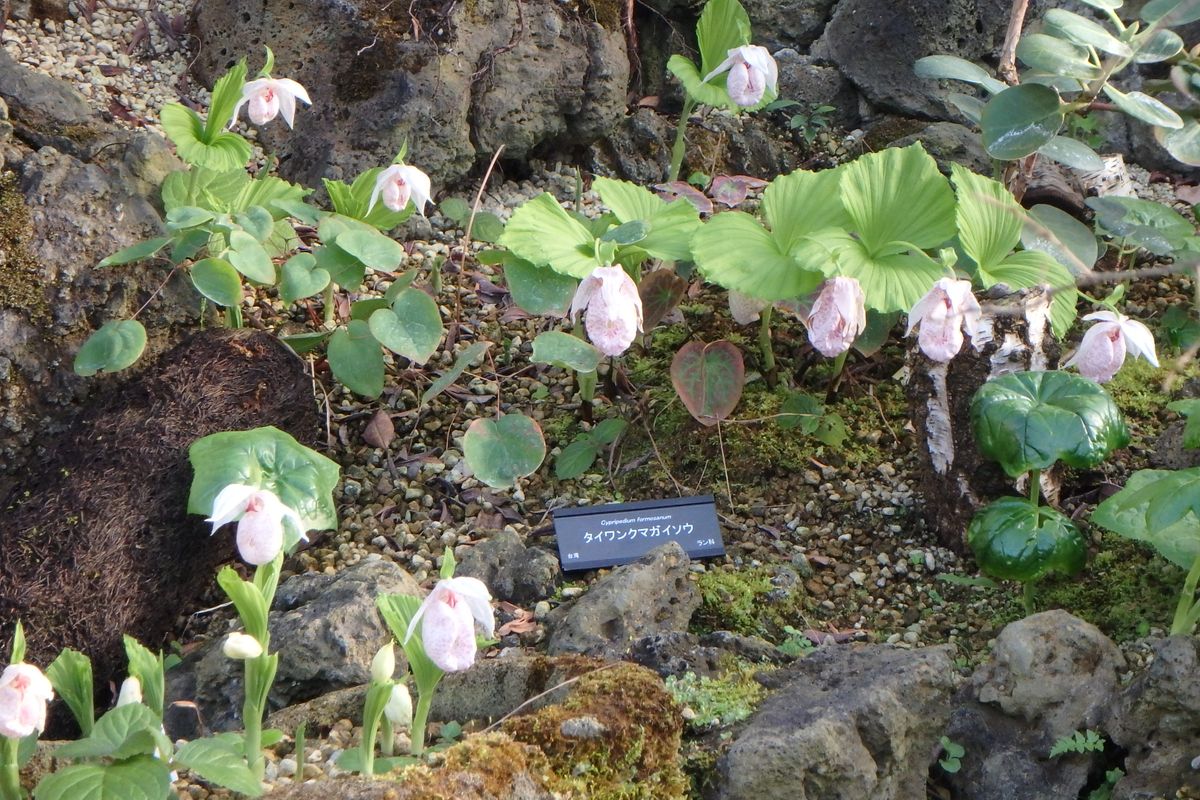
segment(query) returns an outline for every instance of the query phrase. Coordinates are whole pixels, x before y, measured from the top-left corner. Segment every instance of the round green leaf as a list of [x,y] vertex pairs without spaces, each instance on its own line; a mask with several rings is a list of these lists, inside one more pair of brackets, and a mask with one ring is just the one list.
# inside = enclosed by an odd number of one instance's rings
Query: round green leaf
[[1139,48],[1135,58],[1135,63],[1157,63],[1171,58],[1179,53],[1185,46],[1181,37],[1173,31],[1163,28],[1158,28],[1153,31],[1142,41],[1140,36],[1138,43]]
[[329,272],[317,266],[315,257],[310,253],[297,253],[285,262],[281,270],[280,296],[288,304],[303,298],[309,297],[323,290],[332,281]]
[[582,475],[591,467],[599,453],[596,443],[589,438],[585,438],[574,441],[561,451],[555,462],[555,476],[560,480],[569,480],[577,478]]
[[1038,149],[1038,153],[1060,163],[1081,171],[1088,172],[1098,171],[1103,168],[1104,163],[1100,156],[1091,148],[1075,139],[1064,136],[1056,135],[1045,145]]
[[202,295],[220,306],[229,307],[239,306],[242,299],[242,287],[240,275],[229,262],[220,258],[206,258],[192,265],[188,272],[195,287]]
[[985,383],[976,393],[971,402],[971,419],[980,452],[999,463],[1008,475],[1016,477],[1034,469],[1045,469],[1060,460],[1070,466],[1086,468],[1099,464],[1113,451],[1128,444],[1130,434],[1112,397],[1099,385],[1085,378],[1059,371],[1010,373]]
[[347,327],[337,330],[330,338],[327,350],[328,362],[335,378],[356,393],[369,398],[378,397],[382,392],[384,380],[384,361],[379,342],[372,333],[367,323],[360,320],[352,320]]
[[384,270],[395,270],[404,258],[403,248],[394,240],[378,231],[367,229],[351,229],[338,234],[336,238],[336,245],[369,267]]
[[147,339],[145,328],[136,320],[115,320],[107,323],[89,337],[76,355],[73,368],[76,373],[82,376],[90,376],[102,371],[107,372],[115,372],[129,367],[140,357],[146,345]]
[[198,439],[189,448],[189,457],[194,473],[188,501],[188,513],[211,515],[217,494],[229,484],[247,484],[270,490],[286,505],[300,516],[304,530],[296,533],[337,528],[337,516],[332,494],[339,478],[339,467],[337,463],[302,445],[287,433],[270,426],[246,431],[221,432]]
[[691,342],[683,346],[676,354],[672,362],[670,373],[673,386],[691,415],[703,425],[710,426],[728,417],[733,411],[741,397],[744,381],[744,365],[741,353],[732,342],[722,340],[713,343]]
[[171,781],[169,768],[163,760],[147,755],[107,765],[89,763],[65,767],[43,778],[34,791],[34,800],[162,800],[170,794]]
[[545,266],[539,266],[511,254],[507,254],[503,264],[505,281],[514,301],[522,310],[535,315],[546,314],[565,315],[578,285],[578,281],[570,276],[563,275]]
[[572,335],[559,331],[546,331],[536,337],[533,343],[532,360],[537,363],[550,364],[582,372],[591,372],[596,369],[603,355],[594,346]]
[[390,309],[378,309],[369,316],[369,330],[383,346],[419,364],[424,364],[437,349],[444,332],[438,307],[431,297],[419,289],[407,288],[397,294]]
[[1044,34],[1031,34],[1021,38],[1016,51],[1017,57],[1029,68],[1054,75],[1084,80],[1090,80],[1099,76],[1101,69],[1089,60],[1087,51],[1062,39]]
[[1098,239],[1092,230],[1069,214],[1054,206],[1039,204],[1030,209],[1021,233],[1021,244],[1027,250],[1036,250],[1046,253],[1068,269],[1074,277],[1079,277],[1092,269],[1099,255]]
[[504,232],[504,222],[494,214],[489,212],[480,212],[476,216],[471,228],[472,238],[478,241],[489,243],[497,243]]
[[1014,160],[1030,155],[1049,142],[1058,132],[1064,120],[1058,93],[1050,87],[1030,83],[1010,87],[993,97],[984,107],[981,118],[985,148],[992,157],[1002,160]]
[[1181,129],[1173,129],[1155,128],[1154,133],[1157,141],[1178,161],[1193,166],[1200,166],[1200,122],[1194,119],[1188,119]]
[[1180,115],[1168,106],[1155,98],[1140,91],[1124,93],[1105,83],[1104,92],[1120,110],[1137,119],[1152,125],[1172,129],[1180,129],[1184,127],[1184,122]]
[[1086,544],[1083,535],[1070,519],[1057,510],[1047,507],[1034,507],[1024,498],[1004,497],[986,506],[974,517],[967,530],[967,540],[982,571],[993,577],[1024,582],[1034,581],[1051,572],[1073,575],[1082,568],[1086,559]]
[[532,474],[542,463],[546,449],[541,430],[535,420],[520,414],[506,414],[497,419],[480,418],[473,421],[465,433],[463,442],[464,454],[476,477],[493,488],[509,487],[519,478]]

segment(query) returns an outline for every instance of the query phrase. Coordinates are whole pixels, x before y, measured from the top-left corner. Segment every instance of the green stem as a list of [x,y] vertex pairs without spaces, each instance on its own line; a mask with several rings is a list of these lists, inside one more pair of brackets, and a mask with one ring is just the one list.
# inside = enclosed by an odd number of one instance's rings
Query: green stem
[[[262,753],[262,710],[255,701],[250,698],[248,694],[243,706],[244,750],[245,758],[250,769],[259,781],[263,780],[265,773],[265,763]],[[245,663],[246,677],[246,683],[250,683],[250,671],[255,668],[254,659],[247,659]]]
[[1029,497],[1030,503],[1035,509],[1039,507],[1040,501],[1040,479],[1041,469],[1031,469],[1029,477]]
[[381,751],[383,756],[388,757],[392,756],[394,751],[394,741],[395,735],[394,728],[391,721],[385,714],[381,726]]
[[332,281],[325,287],[323,294],[323,300],[324,304],[323,311],[323,320],[326,325],[332,324],[334,317],[334,287]]
[[228,307],[226,317],[227,327],[236,329],[243,327],[243,318],[241,309],[239,305],[236,305]]
[[363,728],[361,746],[362,775],[372,780],[375,776],[374,766],[375,752],[375,744],[377,736],[378,720],[373,719],[366,722]]
[[426,725],[431,706],[433,691],[423,692],[418,692],[418,698],[411,729],[411,755],[418,756],[423,755]]
[[764,372],[773,374],[777,368],[773,353],[771,330],[771,325],[773,305],[768,305],[761,313],[758,343],[763,363]]
[[1187,575],[1174,617],[1171,631],[1172,635],[1186,635],[1190,633],[1200,615],[1200,605],[1195,598],[1197,586],[1200,581],[1200,555],[1198,555]]
[[21,800],[22,796],[20,781],[18,761],[18,754],[19,740],[6,737],[0,737],[0,800]]
[[1035,601],[1034,584],[1033,580],[1023,583],[1022,600],[1023,605],[1026,616],[1030,616],[1036,613]]
[[684,102],[677,129],[676,136],[672,150],[671,162],[667,178],[668,183],[678,179],[686,149],[685,134],[690,116],[695,107],[696,103],[690,96],[686,96]]

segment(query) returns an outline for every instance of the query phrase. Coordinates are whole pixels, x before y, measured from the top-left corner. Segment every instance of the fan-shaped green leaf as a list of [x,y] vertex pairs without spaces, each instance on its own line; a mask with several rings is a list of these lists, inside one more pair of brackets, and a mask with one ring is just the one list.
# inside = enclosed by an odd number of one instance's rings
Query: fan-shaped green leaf
[[34,791],[34,800],[165,800],[170,793],[171,782],[168,768],[164,762],[148,755],[108,765],[92,764],[80,764],[63,768],[43,778]]
[[[691,237],[700,226],[698,213],[693,205],[684,199],[668,203],[645,188],[628,182],[599,177],[592,184],[603,201],[614,213],[620,222],[626,224],[640,220],[648,224],[648,230],[644,236],[636,241],[637,246],[654,257],[666,260],[679,261],[691,260]],[[623,245],[635,242],[616,242]]]
[[800,266],[780,245],[773,235],[752,216],[741,211],[729,211],[714,216],[696,232],[692,245],[697,266],[707,279],[725,288],[765,300],[776,300],[800,297],[811,293],[824,281],[824,274]]
[[893,242],[902,241],[924,249],[941,246],[955,235],[954,195],[947,181],[919,142],[904,148],[888,148],[880,152],[866,154],[844,167],[840,182],[842,200],[855,232],[870,253],[879,253]]
[[262,784],[246,764],[241,736],[227,733],[214,737],[195,739],[181,746],[175,757],[176,762],[208,781],[238,793],[252,797],[262,796]]
[[851,221],[841,202],[840,195],[841,168],[812,172],[800,170],[777,177],[763,190],[762,213],[782,253],[794,253],[805,235],[828,228],[846,228],[851,226]]
[[833,252],[833,257],[824,261],[828,276],[844,275],[858,280],[864,292],[867,307],[880,312],[909,311],[929,290],[938,279],[945,276],[945,268],[921,251],[901,245],[895,247],[899,251],[872,257],[860,241],[847,232],[831,230],[820,235],[820,239]]
[[1123,489],[1097,506],[1090,518],[1093,522],[1126,538],[1150,544],[1161,556],[1184,569],[1189,569],[1200,555],[1200,467],[1181,470],[1140,470],[1130,476]]
[[569,215],[549,193],[544,193],[523,204],[514,211],[499,242],[519,257],[533,264],[547,266],[561,274],[580,279],[586,277],[601,264],[595,258],[595,238],[585,226]]
[[132,703],[114,708],[103,715],[96,723],[90,735],[85,738],[62,745],[60,757],[74,759],[109,757],[116,759],[123,759],[142,754],[151,755],[156,747],[155,734],[162,722],[147,706],[140,703]]
[[1048,285],[1052,291],[1050,310],[1051,327],[1055,335],[1061,338],[1068,331],[1076,316],[1076,306],[1078,295],[1074,279],[1069,270],[1051,256],[1036,250],[1014,252],[999,263],[979,272],[980,281],[986,289],[1001,283],[1014,290]]
[[1025,214],[1010,192],[998,182],[976,174],[958,164],[952,164],[952,178],[957,194],[956,218],[959,239],[965,252],[984,270],[1002,261],[1017,245]]

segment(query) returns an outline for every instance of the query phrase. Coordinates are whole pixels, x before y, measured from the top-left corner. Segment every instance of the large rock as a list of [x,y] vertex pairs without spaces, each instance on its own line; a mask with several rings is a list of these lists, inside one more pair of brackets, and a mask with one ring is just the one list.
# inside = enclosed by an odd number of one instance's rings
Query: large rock
[[683,631],[700,603],[699,593],[688,577],[690,560],[678,543],[671,542],[652,551],[638,561],[619,567],[593,585],[582,597],[553,611],[548,622],[552,629],[548,650],[550,654],[575,653],[597,656],[619,657],[625,654],[636,638],[660,632]]
[[1200,770],[1196,769],[1194,760],[1200,755],[1200,638],[1179,635],[1165,639],[1155,646],[1153,660],[1144,673],[1136,678],[1116,703],[1108,729],[1113,742],[1126,749],[1125,776],[1115,785],[1113,800],[1146,800],[1150,798],[1200,795]]
[[233,535],[213,536],[201,516],[187,514],[187,503],[192,474],[187,451],[193,441],[211,433],[273,425],[310,444],[317,438],[318,424],[304,363],[274,336],[262,332],[217,330],[202,332],[152,363],[138,380],[112,385],[101,401],[90,406],[64,434],[44,437],[38,459],[6,496],[0,494],[0,641],[7,641],[18,618],[23,621],[29,643],[29,661],[45,666],[67,645],[92,656],[98,686],[119,683],[126,670],[122,634],[130,634],[156,650],[178,633],[179,615],[193,612],[213,585],[217,566],[232,556]]
[[1125,662],[1120,650],[1094,626],[1060,610],[1040,613],[1006,626],[998,636],[990,660],[978,668],[960,694],[947,734],[968,753],[959,772],[946,776],[950,784],[975,800],[1002,800],[1019,796],[1025,800],[1052,800],[1077,796],[1086,783],[1096,758],[1092,755],[1070,755],[1050,761],[1047,757],[1057,739],[1088,728],[1098,728],[1114,702]]
[[962,87],[919,78],[913,72],[913,63],[920,57],[949,53],[976,62],[992,55],[1002,44],[1011,5],[1010,0],[841,0],[814,51],[831,59],[875,106],[907,115],[937,119],[958,118],[945,98],[950,91],[962,91]]
[[194,27],[199,40],[197,68],[209,83],[243,55],[260,64],[264,43],[276,51],[276,73],[302,82],[314,103],[298,113],[295,131],[277,123],[263,127],[259,134],[269,150],[280,156],[283,176],[315,186],[321,177],[349,179],[364,169],[389,163],[404,141],[409,142],[409,160],[431,174],[435,187],[462,178],[477,162],[503,144],[505,158],[521,162],[536,150],[541,155],[582,146],[604,135],[623,114],[629,70],[623,35],[615,18],[602,17],[605,26],[555,0],[476,0],[470,3],[430,4],[388,3],[360,0],[218,0],[198,4]]
[[772,52],[784,48],[807,49],[822,33],[838,0],[744,0],[743,4],[750,18],[755,44],[765,46]]
[[510,527],[506,527],[485,541],[466,550],[459,563],[456,575],[476,578],[482,581],[498,599],[520,604],[526,604],[547,598],[562,580],[562,571],[557,556],[543,549],[526,547],[519,534]]
[[717,764],[716,786],[711,797],[727,800],[905,800],[925,796],[926,778],[950,713],[949,699],[953,688],[953,647],[945,646],[912,651],[881,645],[843,645],[826,647],[769,676],[769,687],[773,689]]
[[[268,704],[272,710],[310,699],[330,691],[368,682],[371,660],[380,647],[392,640],[392,635],[376,609],[375,598],[383,593],[419,596],[422,592],[412,577],[394,563],[380,559],[364,560],[333,575],[307,574],[294,576],[280,585],[270,617],[271,648],[281,656]],[[241,728],[240,712],[243,693],[243,672],[241,663],[227,658],[222,652],[222,639],[215,639],[185,658],[183,663],[168,673],[167,697],[171,700],[184,700],[196,703],[206,724],[216,732]]]

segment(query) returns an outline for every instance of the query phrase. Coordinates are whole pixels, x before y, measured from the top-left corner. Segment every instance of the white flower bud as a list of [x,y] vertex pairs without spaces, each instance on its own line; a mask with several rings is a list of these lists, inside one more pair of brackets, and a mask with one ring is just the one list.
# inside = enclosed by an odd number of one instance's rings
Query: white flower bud
[[138,678],[131,676],[125,679],[121,685],[118,697],[116,704],[118,707],[142,702],[143,698],[142,690],[140,682]]
[[393,686],[391,695],[385,706],[384,712],[387,718],[396,729],[405,729],[411,727],[413,716],[413,707],[410,693],[407,687],[402,683],[398,683]]
[[239,632],[233,632],[226,637],[223,647],[223,651],[226,656],[235,660],[244,660],[260,657],[263,653],[263,649],[260,643],[253,637],[247,634]]
[[371,669],[372,683],[384,683],[392,680],[396,665],[393,643],[389,642],[381,647],[372,660]]

